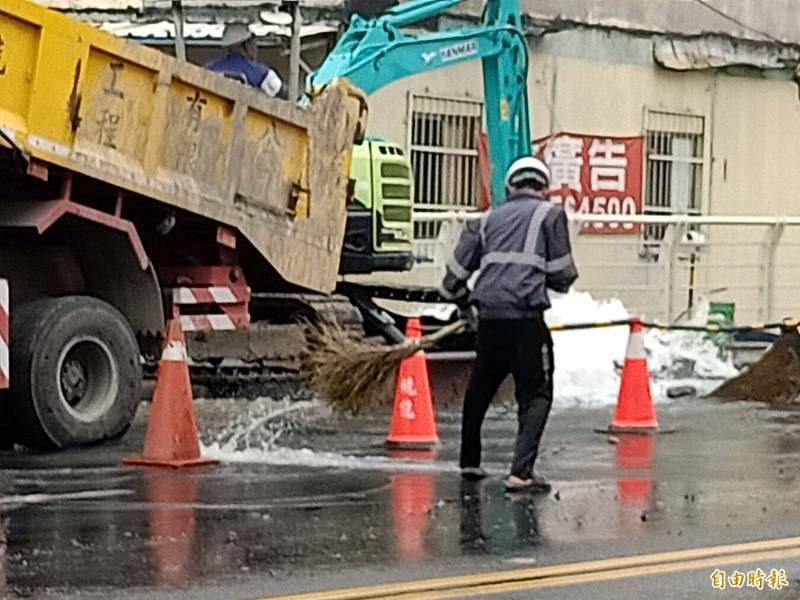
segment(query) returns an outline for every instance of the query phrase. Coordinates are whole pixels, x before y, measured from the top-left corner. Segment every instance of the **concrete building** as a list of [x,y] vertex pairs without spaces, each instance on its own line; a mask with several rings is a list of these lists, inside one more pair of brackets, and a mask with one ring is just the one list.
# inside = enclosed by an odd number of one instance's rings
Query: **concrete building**
[[[602,138],[640,137],[643,145],[641,207],[645,213],[664,215],[760,215],[768,219],[800,214],[796,193],[800,183],[800,171],[794,166],[800,153],[800,102],[793,72],[800,58],[800,0],[773,0],[767,5],[757,0],[522,0],[531,55],[528,82],[534,138],[566,132]],[[800,315],[800,289],[794,247],[800,243],[799,227],[776,224],[712,225],[693,227],[644,226],[603,235],[576,228],[575,252],[581,273],[580,286],[599,297],[620,296],[632,311],[673,320],[689,314],[698,297],[736,304],[738,322]],[[369,132],[401,142],[411,155],[416,171],[416,199],[419,210],[477,207],[479,182],[477,134],[482,128],[483,92],[478,61],[401,80],[373,94]],[[190,60],[202,63],[216,52],[223,22],[236,18],[258,24],[265,58],[285,74],[288,25],[277,0],[184,0]],[[166,0],[42,0],[46,4],[68,10],[121,35],[166,48],[172,44],[171,3]],[[395,2],[301,1],[304,18],[304,63],[313,68],[332,45],[341,25],[353,11],[378,11]],[[468,0],[425,27],[441,29],[478,23],[483,1]],[[441,232],[438,224],[419,224],[420,252],[432,257],[437,246],[424,240]],[[412,276],[417,282],[436,283],[441,266],[423,262]],[[446,252],[447,240],[439,239],[438,258]]]
[[[794,165],[800,152],[800,102],[792,71],[798,62],[800,33],[798,2],[755,3],[751,2],[632,1],[622,2],[523,2],[529,22],[530,70],[528,80],[534,138],[562,132],[615,137],[642,136],[645,143],[643,195],[644,212],[656,214],[759,215],[770,217],[800,214],[800,204],[796,198],[800,175]],[[749,226],[700,226],[702,243],[689,243],[685,231],[652,226],[630,234],[596,235],[584,232],[576,237],[576,256],[582,276],[578,285],[599,297],[620,296],[631,310],[673,320],[687,314],[699,296],[736,304],[738,322],[800,314],[794,246],[800,240],[795,227]],[[407,143],[418,171],[418,203],[474,204],[476,185],[434,183],[440,172],[475,176],[474,158],[463,159],[464,148],[456,148],[451,160],[462,165],[446,165],[447,159],[433,160],[422,148],[431,144],[431,120],[464,128],[479,112],[483,93],[478,64],[465,64],[400,81],[374,94],[374,106],[393,106],[391,113],[372,112],[370,131]],[[450,19],[463,22],[478,17],[478,2],[469,2]],[[468,135],[454,135],[449,139],[470,140]],[[446,146],[447,133],[438,134]],[[670,245],[670,233],[678,235]]]

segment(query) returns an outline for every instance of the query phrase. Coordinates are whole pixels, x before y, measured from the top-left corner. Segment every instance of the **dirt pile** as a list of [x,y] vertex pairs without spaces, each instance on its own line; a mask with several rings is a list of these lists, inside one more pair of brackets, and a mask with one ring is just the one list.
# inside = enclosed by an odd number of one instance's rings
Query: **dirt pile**
[[726,400],[739,400],[765,402],[776,408],[800,408],[800,335],[795,328],[784,332],[759,361],[737,376],[727,381],[708,395]]

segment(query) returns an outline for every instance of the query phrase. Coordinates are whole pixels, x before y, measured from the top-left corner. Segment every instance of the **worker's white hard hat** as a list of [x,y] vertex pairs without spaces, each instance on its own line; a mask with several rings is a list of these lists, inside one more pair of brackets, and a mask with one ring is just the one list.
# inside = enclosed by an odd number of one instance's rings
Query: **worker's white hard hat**
[[513,163],[506,174],[505,183],[506,189],[515,189],[527,186],[531,186],[537,189],[548,188],[550,180],[550,173],[548,168],[542,160],[532,156],[528,156],[517,159]]
[[243,23],[230,23],[225,25],[222,41],[222,46],[225,47],[234,46],[245,42],[254,37],[247,24]]

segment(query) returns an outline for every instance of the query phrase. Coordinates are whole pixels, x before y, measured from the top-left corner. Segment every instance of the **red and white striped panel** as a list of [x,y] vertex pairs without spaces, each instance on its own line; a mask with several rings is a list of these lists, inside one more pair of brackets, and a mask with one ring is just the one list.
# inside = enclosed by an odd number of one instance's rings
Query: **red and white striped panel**
[[231,317],[226,314],[206,314],[202,315],[181,315],[180,319],[181,326],[184,332],[193,331],[233,330],[237,328]]
[[234,288],[224,286],[213,286],[211,287],[181,287],[172,289],[173,303],[180,305],[205,304],[233,304],[250,301],[246,293]]
[[10,313],[10,308],[9,289],[7,280],[0,279],[0,389],[8,388],[10,380],[10,362],[9,355],[10,333],[9,321]]
[[[172,301],[174,306],[192,306],[197,307],[189,311],[197,314],[181,315],[181,325],[184,331],[205,331],[243,329],[250,325],[250,317],[248,309],[251,295],[250,288],[244,284],[227,286],[187,287],[176,287],[171,289]],[[207,306],[212,309],[205,315],[202,306]]]

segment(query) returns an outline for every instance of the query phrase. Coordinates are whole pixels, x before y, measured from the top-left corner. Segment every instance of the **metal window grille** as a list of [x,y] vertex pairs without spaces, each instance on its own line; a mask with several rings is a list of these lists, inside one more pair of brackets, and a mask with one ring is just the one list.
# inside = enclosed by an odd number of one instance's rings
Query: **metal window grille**
[[[699,214],[701,209],[704,161],[704,136],[705,118],[700,116],[648,110],[645,116],[646,144],[646,165],[645,214],[663,215],[684,214]],[[644,228],[644,240],[649,241],[658,241],[664,238],[666,226],[658,225],[649,225]]]
[[[409,133],[408,146],[414,171],[415,197],[414,210],[439,210],[477,208],[479,195],[478,137],[482,128],[483,102],[466,98],[452,98],[410,93],[409,98]],[[434,239],[438,233],[437,223],[415,223],[415,239]]]

